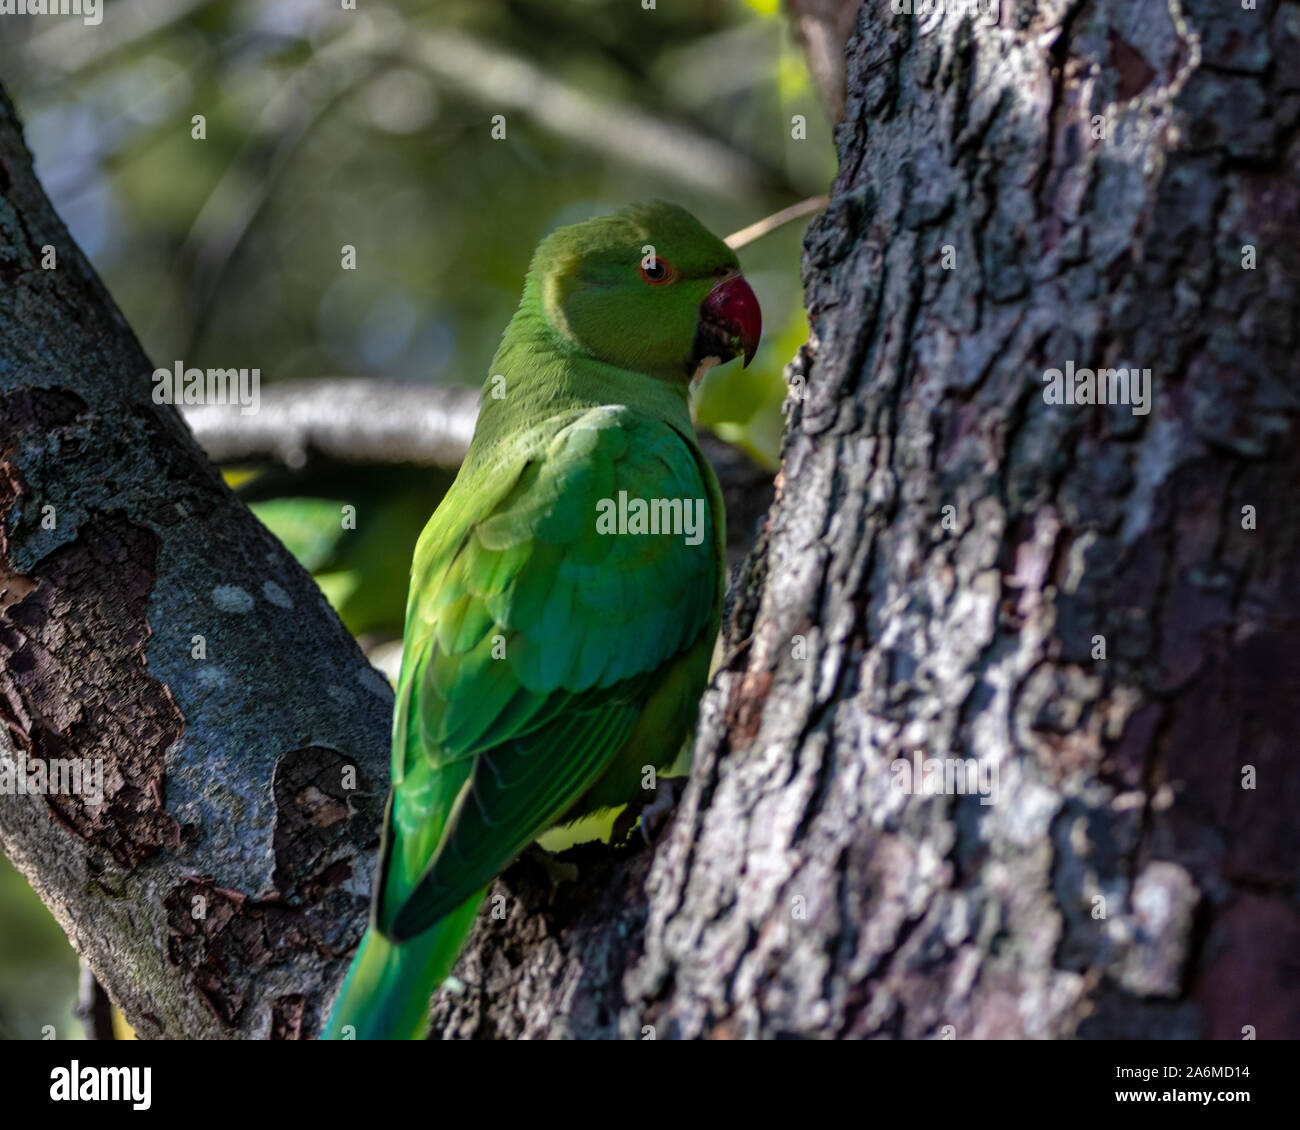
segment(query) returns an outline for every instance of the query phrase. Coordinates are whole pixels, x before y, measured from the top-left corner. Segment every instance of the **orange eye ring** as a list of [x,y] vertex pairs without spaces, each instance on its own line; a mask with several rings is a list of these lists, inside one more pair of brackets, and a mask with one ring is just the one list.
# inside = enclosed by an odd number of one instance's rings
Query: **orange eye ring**
[[655,257],[650,259],[648,263],[644,260],[640,265],[640,274],[643,281],[652,286],[664,286],[676,281],[678,276],[675,268],[666,260],[661,257]]

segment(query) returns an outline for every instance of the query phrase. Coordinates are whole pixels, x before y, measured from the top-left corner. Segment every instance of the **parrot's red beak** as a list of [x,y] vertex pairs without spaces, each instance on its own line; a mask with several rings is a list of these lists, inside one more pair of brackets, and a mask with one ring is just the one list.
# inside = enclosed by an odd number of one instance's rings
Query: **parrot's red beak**
[[745,367],[749,364],[755,355],[761,335],[761,311],[755,294],[742,275],[736,274],[721,280],[711,291],[701,306],[700,319],[693,351],[693,358],[697,363],[707,358],[725,361],[743,353]]

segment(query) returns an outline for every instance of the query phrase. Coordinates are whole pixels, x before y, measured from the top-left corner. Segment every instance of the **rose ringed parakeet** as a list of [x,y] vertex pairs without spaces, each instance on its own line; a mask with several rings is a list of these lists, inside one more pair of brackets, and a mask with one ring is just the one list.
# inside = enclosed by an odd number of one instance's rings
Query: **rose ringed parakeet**
[[521,300],[492,364],[474,437],[458,477],[426,526],[414,554],[393,729],[392,781],[369,927],[324,1031],[325,1038],[422,1038],[431,995],[449,973],[488,886],[521,850],[548,828],[635,798],[645,767],[670,765],[694,724],[719,624],[724,582],[722,498],[714,475],[696,443],[688,402],[691,381],[703,367],[755,352],[760,331],[759,306],[732,250],[678,206],[654,202],[558,230],[538,245]]

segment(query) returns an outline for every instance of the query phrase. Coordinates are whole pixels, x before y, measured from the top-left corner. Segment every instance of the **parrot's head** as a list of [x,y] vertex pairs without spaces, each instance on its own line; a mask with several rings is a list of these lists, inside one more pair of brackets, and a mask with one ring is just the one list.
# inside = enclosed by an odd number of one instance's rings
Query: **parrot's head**
[[761,312],[755,294],[741,274],[736,254],[682,207],[657,201],[626,207],[611,215],[557,230],[540,244],[530,272],[541,296],[543,312],[553,330],[592,356],[625,369],[687,381],[706,368],[743,354],[745,366],[753,359],[761,332]]

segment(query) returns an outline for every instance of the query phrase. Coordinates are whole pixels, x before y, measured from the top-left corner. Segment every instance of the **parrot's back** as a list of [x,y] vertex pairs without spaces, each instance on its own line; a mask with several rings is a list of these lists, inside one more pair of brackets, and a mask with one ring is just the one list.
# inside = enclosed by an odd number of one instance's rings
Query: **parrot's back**
[[419,541],[414,561],[393,734],[393,781],[370,927],[325,1035],[339,1036],[348,1024],[359,1038],[419,1036],[426,1021],[428,998],[449,973],[488,884],[527,845],[550,826],[634,799],[648,768],[671,764],[693,725],[719,621],[722,593],[722,503],[715,477],[689,434],[660,417],[618,404],[576,407],[531,427],[514,447],[500,445],[485,458],[470,458]]

